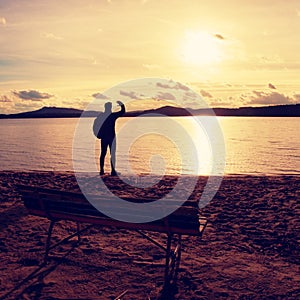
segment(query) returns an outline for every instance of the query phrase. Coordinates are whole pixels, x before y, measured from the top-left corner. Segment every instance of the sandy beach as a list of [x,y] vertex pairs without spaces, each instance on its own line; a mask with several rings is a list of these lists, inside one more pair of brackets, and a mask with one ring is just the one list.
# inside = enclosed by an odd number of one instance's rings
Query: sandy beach
[[[21,200],[15,185],[19,184],[34,185],[70,191],[80,191],[73,173],[45,172],[22,172],[2,171],[0,175],[0,227],[0,299],[115,299],[121,294],[123,299],[300,299],[300,293],[300,246],[300,176],[226,176],[216,196],[202,212],[208,219],[209,223],[201,240],[196,237],[184,237],[182,259],[176,290],[162,297],[164,253],[134,232],[112,228],[92,228],[84,235],[81,244],[62,257],[76,241],[70,241],[56,250],[48,265],[38,270],[43,258],[45,241],[49,224],[47,219],[29,215]],[[55,227],[54,236],[56,240],[74,230],[76,224],[62,221]],[[198,186],[193,194],[197,196],[197,189],[201,190],[204,179],[198,182]],[[165,239],[165,235],[153,234],[158,239]],[[37,269],[35,277],[25,278]],[[120,186],[115,187],[120,190]]]

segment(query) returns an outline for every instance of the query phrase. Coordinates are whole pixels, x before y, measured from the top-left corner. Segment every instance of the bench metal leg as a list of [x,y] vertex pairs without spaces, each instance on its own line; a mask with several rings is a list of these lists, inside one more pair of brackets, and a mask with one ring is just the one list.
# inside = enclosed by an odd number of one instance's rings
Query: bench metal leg
[[166,255],[165,269],[165,273],[164,278],[165,284],[169,283],[170,279],[169,277],[170,277],[169,271],[170,265],[171,248],[172,238],[173,238],[171,234],[169,234],[167,238],[167,242]]
[[80,224],[81,223],[77,222],[77,236],[78,242],[79,244],[81,240],[80,231]]
[[138,233],[143,237],[158,247],[165,251],[166,251],[166,247],[159,242],[154,239],[145,233],[140,230],[134,230]]
[[51,237],[54,225],[55,225],[55,221],[51,221],[49,226],[47,238],[46,243],[46,245],[44,259],[44,264],[47,264],[48,257],[50,249],[51,239]]
[[154,239],[149,236],[145,233],[139,230],[136,230],[138,233],[158,247],[165,251],[166,255],[165,256],[165,260],[164,283],[164,287],[167,287],[172,284],[175,284],[177,279],[178,272],[180,264],[181,254],[181,234],[178,234],[177,240],[177,244],[176,245],[172,245],[176,243],[175,242],[174,234],[171,233],[167,234],[167,245],[165,246],[161,244]]
[[178,239],[177,244],[173,251],[172,246],[172,242],[174,242],[174,237],[172,234],[168,234],[167,243],[166,253],[165,274],[164,278],[165,286],[166,287],[167,287],[172,284],[175,284],[177,279],[178,272],[180,264],[181,254],[181,235],[178,235]]
[[54,226],[57,221],[51,220],[48,231],[48,235],[47,237],[45,253],[44,260],[44,264],[46,264],[48,260],[50,250],[51,250],[55,248],[61,244],[76,236],[77,236],[77,243],[79,243],[81,239],[81,233],[82,233],[94,226],[95,225],[91,225],[87,226],[86,227],[81,229],[79,222],[77,222],[77,228],[76,232],[70,235],[56,243],[52,245],[51,244],[51,238]]
[[175,250],[173,251],[176,253],[174,253],[176,257],[175,266],[174,275],[174,279],[176,282],[177,278],[180,264],[181,256],[181,235],[178,235],[178,243]]

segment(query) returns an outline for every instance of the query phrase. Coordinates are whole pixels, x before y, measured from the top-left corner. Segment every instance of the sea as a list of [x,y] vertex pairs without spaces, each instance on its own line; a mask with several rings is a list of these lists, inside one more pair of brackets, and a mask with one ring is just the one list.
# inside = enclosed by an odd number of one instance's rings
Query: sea
[[[117,148],[116,163],[117,171],[123,174],[176,174],[208,175],[215,168],[227,175],[231,174],[272,175],[300,175],[300,119],[291,117],[217,117],[214,121],[218,132],[209,129],[211,118],[191,117],[141,117],[137,118],[119,118],[116,125],[117,138],[116,143]],[[51,171],[73,171],[79,167],[81,171],[88,171],[92,162],[99,169],[100,142],[94,136],[91,140],[93,119],[85,118],[85,120],[74,118],[55,118],[51,119],[0,119],[0,170]],[[108,173],[110,169],[108,154],[104,165]],[[85,135],[79,136],[80,128],[85,130],[88,138],[85,142]],[[93,159],[86,152],[93,153]]]

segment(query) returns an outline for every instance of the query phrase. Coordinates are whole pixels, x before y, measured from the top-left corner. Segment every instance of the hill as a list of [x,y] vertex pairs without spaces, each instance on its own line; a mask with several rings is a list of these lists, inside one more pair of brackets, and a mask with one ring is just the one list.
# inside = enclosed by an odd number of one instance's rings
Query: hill
[[[253,107],[229,108],[214,108],[213,111],[218,116],[255,116],[278,117],[300,117],[300,104],[296,104],[292,105],[279,105],[275,106]],[[84,117],[95,117],[100,113],[97,111],[83,111],[78,109],[68,108],[48,107],[44,107],[38,110],[14,114],[1,114],[0,118],[12,119],[21,118],[78,118],[82,115]],[[142,111],[129,111],[124,115],[128,117],[138,116],[144,114],[156,114],[170,116],[179,116],[202,115],[212,115],[212,111],[209,109],[188,109],[169,106],[164,106],[164,107]]]
[[[83,111],[78,109],[69,108],[47,107],[43,107],[43,108],[33,111],[25,112],[21,113],[4,115],[4,114],[0,115],[0,118],[7,118],[11,119],[22,118],[76,118],[80,117]],[[86,118],[87,117],[92,117],[97,116],[99,112],[90,111],[85,113]]]

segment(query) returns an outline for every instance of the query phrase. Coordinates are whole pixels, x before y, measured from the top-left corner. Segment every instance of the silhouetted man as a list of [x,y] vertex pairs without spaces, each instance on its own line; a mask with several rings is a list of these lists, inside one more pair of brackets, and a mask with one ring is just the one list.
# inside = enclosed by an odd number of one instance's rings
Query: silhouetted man
[[103,114],[104,121],[101,128],[102,133],[101,142],[100,167],[100,175],[104,175],[104,162],[107,151],[108,145],[110,149],[111,161],[111,175],[116,176],[117,174],[115,168],[116,142],[115,135],[115,123],[118,118],[125,114],[125,106],[120,100],[116,102],[121,106],[121,111],[112,113],[112,103],[110,102],[105,103],[105,110]]

